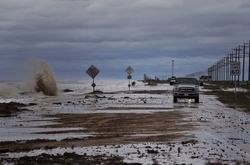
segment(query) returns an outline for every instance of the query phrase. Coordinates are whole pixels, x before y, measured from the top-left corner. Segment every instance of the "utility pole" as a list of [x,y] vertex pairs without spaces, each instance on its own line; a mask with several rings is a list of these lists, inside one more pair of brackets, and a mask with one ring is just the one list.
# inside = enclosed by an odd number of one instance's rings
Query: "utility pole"
[[223,81],[224,79],[224,58],[222,58],[218,63],[218,72],[219,76],[218,74],[219,80],[219,81]]
[[174,75],[174,60],[172,60],[172,78]]
[[[239,44],[238,49],[237,62],[240,62],[240,55],[241,49]],[[238,82],[237,80],[238,84],[239,86],[240,76],[241,75],[238,75]]]
[[227,57],[223,57],[223,61],[224,69],[223,68],[224,76],[224,81],[227,81]]
[[227,80],[226,79],[226,58],[224,57],[222,58],[223,72],[223,81]]
[[248,81],[250,81],[250,40],[248,43],[244,43],[245,46],[249,48],[248,53],[249,53],[248,56]]
[[244,78],[245,72],[245,50],[246,46],[245,43],[246,45],[245,41],[243,46],[240,47],[243,47],[243,60],[242,64],[243,62],[242,67],[242,82],[244,82],[245,76]]
[[248,81],[250,81],[250,40],[248,44],[249,50],[249,54],[248,59],[249,57],[249,61],[248,68],[249,66],[248,75]]
[[226,81],[229,81],[230,79],[230,74],[229,69],[230,71],[229,66],[230,56],[227,56],[226,59]]
[[217,64],[214,64],[213,69],[214,67],[214,81],[217,81]]
[[216,78],[218,82],[219,80],[219,62],[217,62],[216,65]]
[[[234,62],[234,57],[233,59],[234,54],[232,53],[230,53],[228,54],[230,58],[229,62],[230,68],[231,70],[231,62]],[[233,77],[230,73],[230,79],[233,84]]]

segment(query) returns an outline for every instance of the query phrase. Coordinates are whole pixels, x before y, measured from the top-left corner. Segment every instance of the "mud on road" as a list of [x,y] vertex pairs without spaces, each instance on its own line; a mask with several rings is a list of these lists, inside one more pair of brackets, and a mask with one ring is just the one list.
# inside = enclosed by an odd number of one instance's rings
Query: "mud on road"
[[[192,129],[193,126],[190,122],[183,120],[183,115],[177,112],[171,111],[173,112],[166,112],[151,114],[109,114],[85,114],[61,115],[49,116],[55,118],[59,118],[54,120],[59,124],[49,126],[47,127],[64,128],[78,127],[83,129],[72,131],[74,133],[95,134],[92,136],[84,138],[66,139],[61,141],[51,140],[38,140],[26,141],[23,143],[18,142],[4,143],[0,143],[1,151],[9,152],[28,151],[35,149],[41,149],[39,148],[50,149],[60,147],[68,147],[72,148],[76,147],[97,146],[128,144],[133,144],[145,142],[169,142],[178,139],[191,138],[191,137],[180,132],[182,131]],[[112,156],[102,155],[96,156],[72,154],[73,153],[66,153],[66,154],[54,156],[44,154],[38,157],[23,157],[20,159],[11,159],[8,161],[18,162],[21,164],[37,163],[46,164],[58,162],[61,164],[72,164],[76,163],[85,164],[137,164],[135,163],[124,163],[122,158],[118,156]],[[43,134],[56,134],[65,133],[61,131],[56,131],[52,132],[43,132]],[[71,133],[68,130],[67,133]]]
[[[40,111],[41,118],[27,121],[31,123],[39,121],[48,121],[48,124],[33,126],[37,131],[30,133],[38,135],[43,138],[9,141],[8,140],[0,142],[0,159],[2,163],[31,164],[35,162],[39,164],[83,164],[145,164],[135,160],[124,161],[124,158],[136,154],[137,159],[150,157],[146,154],[153,155],[153,157],[147,164],[164,164],[192,163],[202,159],[205,154],[201,152],[207,152],[207,157],[218,158],[227,162],[228,158],[222,156],[226,151],[224,145],[220,150],[206,142],[199,140],[192,132],[200,129],[209,124],[213,120],[202,116],[211,115],[212,112],[207,112],[203,109],[199,110],[197,116],[189,112],[198,108],[199,104],[182,102],[174,106],[165,106],[172,103],[170,91],[158,90],[142,90],[128,93],[124,92],[91,94],[66,97],[64,98],[45,97],[40,100],[34,100],[27,108],[33,112],[31,116]],[[60,154],[48,154],[42,153],[37,155],[12,157],[10,155],[21,152],[35,152],[41,150],[52,150],[59,148],[66,148],[71,149],[71,153],[64,152]],[[135,149],[121,156],[119,153],[127,145]],[[21,114],[26,112],[18,111],[13,112],[17,117],[22,118]],[[59,140],[45,137],[56,137],[62,135],[67,136]],[[218,140],[212,141],[212,145],[218,146],[222,143]],[[91,147],[96,147],[97,153],[87,152]],[[86,148],[81,150],[81,154],[73,152],[80,147]],[[215,118],[228,119],[225,114],[220,118],[217,112]],[[143,145],[144,153],[137,145]],[[19,127],[25,127],[25,125],[19,125]],[[187,110],[179,110],[185,108],[186,106]],[[114,153],[110,154],[112,148]],[[161,156],[160,161],[156,159]],[[199,149],[204,147],[203,151]],[[73,137],[70,135],[78,135]],[[202,142],[202,146],[196,146],[201,144]]]
[[57,118],[53,120],[58,124],[43,127],[46,128],[79,128],[78,130],[41,132],[40,134],[49,134],[53,137],[53,134],[71,133],[91,135],[83,138],[65,139],[61,141],[51,140],[34,140],[23,143],[16,142],[16,144],[12,142],[0,143],[1,148],[0,151],[4,149],[6,151],[22,151],[43,148],[66,147],[70,147],[74,146],[80,147],[87,146],[106,145],[129,144],[147,142],[168,142],[173,140],[191,138],[191,135],[186,135],[182,132],[193,129],[194,124],[189,121],[184,120],[183,115],[178,112],[172,111],[170,112],[161,112],[150,114],[140,114],[126,113],[116,114],[112,113],[84,114],[74,114],[54,115],[49,117]]

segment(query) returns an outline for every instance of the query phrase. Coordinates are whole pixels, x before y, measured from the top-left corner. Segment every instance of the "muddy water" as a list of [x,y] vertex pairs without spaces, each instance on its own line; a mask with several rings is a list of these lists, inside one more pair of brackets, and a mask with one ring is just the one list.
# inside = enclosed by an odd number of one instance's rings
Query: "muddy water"
[[[43,136],[49,140],[58,140],[52,143],[54,150],[37,150],[26,153],[8,153],[9,156],[18,157],[26,154],[35,155],[42,153],[53,153],[76,152],[80,154],[88,153],[113,154],[126,158],[125,162],[139,162],[143,164],[152,164],[152,160],[165,164],[167,156],[167,162],[184,163],[203,164],[207,161],[213,162],[218,161],[226,163],[233,163],[236,161],[249,161],[250,135],[250,115],[238,110],[229,108],[217,101],[215,97],[211,96],[202,95],[200,99],[200,103],[196,104],[189,100],[182,100],[173,105],[171,93],[167,91],[162,93],[139,92],[133,93],[122,92],[102,94],[95,96],[75,92],[61,95],[56,97],[39,97],[33,101],[38,104],[30,107],[30,112],[19,114],[16,118],[6,119],[6,121],[1,120],[1,129],[5,130],[0,133],[3,141],[8,141],[9,138],[4,138],[10,128],[13,134],[10,136],[15,136],[15,129],[20,131],[20,128],[32,128],[30,132],[21,134],[18,138],[24,141],[35,135]],[[36,142],[33,147],[48,145],[51,141],[42,141],[42,145]],[[77,138],[62,142],[59,135],[67,135],[63,138]],[[84,137],[84,135],[92,137],[92,139]],[[17,146],[24,146],[19,143]],[[33,127],[36,125],[41,127]]]

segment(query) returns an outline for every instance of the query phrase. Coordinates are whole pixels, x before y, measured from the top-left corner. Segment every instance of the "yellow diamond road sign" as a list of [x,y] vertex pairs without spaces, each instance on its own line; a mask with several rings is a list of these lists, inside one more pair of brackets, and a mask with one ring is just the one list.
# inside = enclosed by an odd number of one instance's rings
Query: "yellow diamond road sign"
[[88,75],[94,79],[98,74],[100,71],[100,70],[93,65],[90,66],[90,67],[86,72]]
[[129,74],[127,75],[131,75],[132,74],[134,70],[129,66],[125,71]]

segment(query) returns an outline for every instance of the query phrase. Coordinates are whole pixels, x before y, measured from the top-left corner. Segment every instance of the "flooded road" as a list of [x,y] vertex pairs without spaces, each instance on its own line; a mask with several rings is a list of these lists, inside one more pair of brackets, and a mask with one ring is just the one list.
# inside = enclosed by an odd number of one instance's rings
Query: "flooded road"
[[105,82],[99,87],[101,92],[95,95],[88,93],[89,87],[82,88],[82,84],[61,84],[60,88],[63,89],[67,88],[72,89],[72,93],[62,93],[58,96],[54,97],[48,97],[40,94],[20,95],[14,98],[2,98],[0,102],[8,102],[12,101],[30,104],[33,105],[26,107],[28,111],[23,111],[15,116],[1,118],[0,125],[0,143],[1,149],[0,157],[8,159],[16,159],[26,156],[37,156],[43,153],[50,155],[69,153],[94,156],[104,154],[108,157],[114,155],[121,157],[124,162],[131,163],[151,164],[155,163],[162,164],[182,164],[180,163],[204,164],[208,162],[220,162],[228,164],[234,164],[237,162],[250,162],[250,115],[240,110],[230,108],[219,102],[215,96],[207,95],[202,91],[200,99],[200,103],[196,103],[192,100],[181,100],[174,104],[171,92],[172,87],[165,84],[151,87],[139,82],[131,91],[124,90],[125,83],[112,83],[112,86]]

